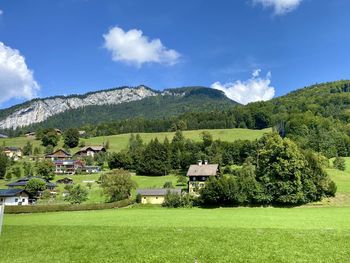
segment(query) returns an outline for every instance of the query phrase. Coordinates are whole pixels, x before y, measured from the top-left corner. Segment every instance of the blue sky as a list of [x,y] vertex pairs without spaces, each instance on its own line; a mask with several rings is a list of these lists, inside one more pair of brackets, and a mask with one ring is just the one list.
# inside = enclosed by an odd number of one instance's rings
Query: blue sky
[[256,100],[265,100],[311,84],[349,78],[350,72],[350,15],[350,0],[227,0],[217,1],[195,0],[188,1],[140,0],[59,0],[55,1],[39,0],[28,1],[14,0],[1,0],[0,5],[0,73],[0,107],[5,107],[35,96],[43,97],[64,94],[80,93],[119,86],[135,86],[141,84],[157,89],[196,85],[207,86],[223,90],[232,98],[245,103]]

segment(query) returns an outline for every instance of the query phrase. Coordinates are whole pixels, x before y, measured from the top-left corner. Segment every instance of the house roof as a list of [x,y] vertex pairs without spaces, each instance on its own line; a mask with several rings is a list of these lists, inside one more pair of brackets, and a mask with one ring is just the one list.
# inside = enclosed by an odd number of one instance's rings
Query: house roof
[[[59,149],[57,150],[52,153],[48,155],[45,156],[47,157],[52,157],[59,156],[72,157],[72,155],[63,149]],[[61,152],[64,154],[59,154],[57,153]]]
[[175,189],[137,189],[137,194],[139,194],[143,196],[164,196],[169,192],[174,193],[181,194],[181,189],[179,188]]
[[18,147],[8,146],[9,147],[5,147],[4,150],[7,151],[19,151],[22,149]]
[[11,197],[16,196],[21,193],[24,192],[28,194],[29,194],[26,190],[20,189],[0,189],[0,196],[3,197]]
[[187,173],[187,176],[216,176],[217,174],[218,168],[218,164],[204,164],[200,165],[191,165]]
[[30,179],[35,178],[41,179],[45,181],[47,187],[54,187],[57,185],[40,177],[34,176],[30,176],[28,177],[22,178],[16,181],[17,182],[12,182],[8,184],[6,184],[6,186],[13,187],[19,186],[20,187],[25,187]]
[[8,138],[8,136],[4,134],[0,134],[0,138]]
[[102,151],[106,151],[105,147],[101,146],[86,146],[82,148],[77,152],[75,153],[78,154],[89,151],[89,150],[91,151],[98,152]]

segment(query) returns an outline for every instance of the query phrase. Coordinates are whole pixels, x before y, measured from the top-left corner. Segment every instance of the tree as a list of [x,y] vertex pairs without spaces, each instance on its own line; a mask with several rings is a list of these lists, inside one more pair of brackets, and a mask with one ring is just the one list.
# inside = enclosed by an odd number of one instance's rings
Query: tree
[[79,133],[78,129],[74,128],[70,128],[66,130],[64,134],[64,144],[68,146],[69,148],[73,148],[78,146],[79,145],[79,141],[80,137],[79,138]]
[[108,160],[108,165],[110,169],[115,169],[120,168],[127,169],[131,169],[132,165],[132,159],[129,153],[130,152],[122,151],[120,152],[111,154]]
[[69,202],[72,204],[79,204],[87,200],[88,200],[88,191],[86,188],[79,184],[77,184],[67,189],[68,194],[65,196],[64,200]]
[[36,166],[36,168],[38,176],[39,176],[47,180],[53,180],[55,176],[54,171],[55,171],[55,167],[53,163],[52,162],[48,160],[43,160],[45,161],[38,162]]
[[104,174],[100,177],[101,185],[103,190],[103,194],[105,195],[108,202],[113,202],[129,198],[131,194],[132,189],[136,188],[136,184],[133,180],[132,182],[130,173],[122,169],[115,169],[108,173]]
[[182,185],[186,185],[187,183],[187,177],[183,175],[179,175],[177,181],[178,184]]
[[344,158],[340,157],[336,157],[333,162],[333,167],[339,170],[344,171],[345,171],[346,167],[346,163]]
[[0,154],[0,179],[3,179],[6,174],[7,168],[9,164],[9,160],[7,156],[1,151]]
[[9,181],[11,180],[13,176],[13,172],[12,169],[8,169],[10,170],[7,170],[5,177],[6,180]]
[[32,165],[30,162],[24,162],[23,165],[24,175],[27,176],[31,176],[33,174],[33,170]]
[[37,178],[33,178],[29,180],[25,188],[31,195],[37,196],[38,194],[38,192],[43,191],[46,189],[46,183],[43,179]]
[[39,155],[43,152],[42,151],[40,147],[35,147],[34,150],[33,154],[35,155]]
[[108,158],[108,154],[105,152],[100,152],[94,155],[94,159],[97,164],[98,165],[102,167],[103,167],[103,166],[105,162]]
[[49,154],[53,153],[54,149],[55,148],[51,145],[47,145],[45,149],[45,154]]
[[50,145],[54,147],[57,146],[59,140],[59,136],[58,136],[56,131],[54,129],[50,129],[45,133],[44,133],[41,139],[42,143],[42,145],[46,147],[46,146]]
[[160,176],[168,174],[170,168],[168,164],[169,164],[169,158],[167,152],[167,150],[164,145],[159,142],[157,138],[155,140],[151,140],[151,141],[146,147],[143,153],[143,161],[137,171],[140,174],[149,175]]
[[202,135],[203,145],[204,149],[205,148],[210,147],[213,142],[213,138],[211,134],[207,131],[203,131],[201,135]]
[[25,156],[29,156],[32,155],[33,151],[33,146],[31,142],[29,141],[27,141],[27,142],[23,148],[23,153]]
[[21,167],[16,166],[12,168],[12,172],[13,174],[16,178],[20,178],[22,176],[22,172],[20,168]]

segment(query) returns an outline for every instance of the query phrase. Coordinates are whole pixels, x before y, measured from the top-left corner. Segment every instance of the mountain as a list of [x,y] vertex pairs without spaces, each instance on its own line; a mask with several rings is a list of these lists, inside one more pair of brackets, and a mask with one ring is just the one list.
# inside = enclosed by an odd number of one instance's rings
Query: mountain
[[123,87],[92,92],[82,95],[58,96],[40,99],[35,99],[0,111],[0,129],[2,130],[28,126],[37,124],[43,127],[57,127],[61,128],[72,127],[77,127],[88,123],[88,124],[139,117],[148,118],[159,118],[173,116],[186,112],[197,111],[207,111],[215,109],[223,109],[231,106],[237,103],[227,98],[223,92],[203,87],[188,87],[172,89],[168,89],[161,92],[154,90],[144,86],[139,86],[134,88],[128,87]]

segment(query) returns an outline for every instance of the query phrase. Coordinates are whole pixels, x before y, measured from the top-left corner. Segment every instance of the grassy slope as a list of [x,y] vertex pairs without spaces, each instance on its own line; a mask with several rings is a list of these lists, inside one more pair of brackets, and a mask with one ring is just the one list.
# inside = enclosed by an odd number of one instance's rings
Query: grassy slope
[[[264,133],[272,131],[269,129],[260,130],[238,129],[219,129],[217,130],[213,129],[208,131],[212,134],[214,139],[220,139],[224,141],[234,141],[238,139],[243,139],[252,140],[260,138]],[[119,151],[127,147],[130,134],[122,134],[118,135],[96,137],[88,139],[83,139],[86,143],[86,145],[101,145],[105,141],[109,140],[110,144],[110,151]],[[15,138],[5,139],[0,139],[0,145],[12,146],[16,146],[23,147],[28,140],[32,142],[34,146],[40,146],[40,141],[37,141],[32,138],[20,137]],[[171,140],[174,135],[174,132],[164,132],[160,133],[142,133],[140,134],[145,142],[148,142],[152,139],[157,138],[162,141],[167,137]],[[185,137],[197,141],[201,141],[201,132],[204,130],[197,130],[193,131],[183,131]],[[77,149],[73,149],[73,152],[78,150]],[[60,145],[62,147],[62,141]]]

